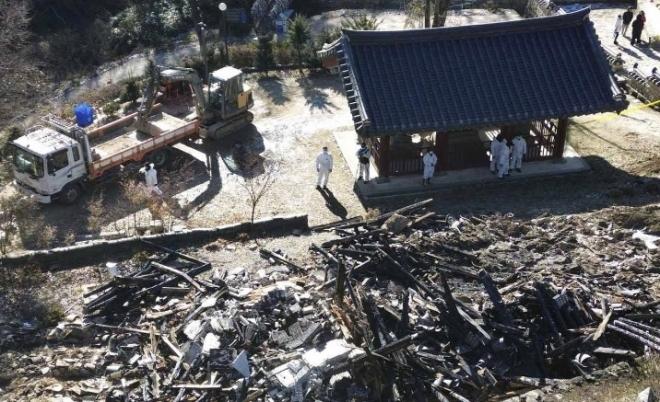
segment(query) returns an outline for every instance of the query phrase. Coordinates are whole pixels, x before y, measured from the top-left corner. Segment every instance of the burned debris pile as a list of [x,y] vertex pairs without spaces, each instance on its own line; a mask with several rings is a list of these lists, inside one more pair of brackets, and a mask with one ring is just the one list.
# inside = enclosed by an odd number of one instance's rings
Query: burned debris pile
[[[589,377],[592,371],[660,349],[659,301],[648,290],[648,277],[654,277],[655,255],[630,232],[603,225],[586,225],[572,217],[563,223],[542,217],[525,224],[505,216],[495,219],[440,216],[426,210],[430,199],[372,219],[344,221],[314,229],[335,231],[340,237],[310,247],[312,256],[306,265],[299,265],[281,251],[259,250],[268,263],[256,272],[234,267],[216,267],[191,256],[152,244],[156,253],[140,269],[125,273],[118,266],[112,281],[85,292],[85,318],[77,323],[61,324],[50,336],[63,340],[74,331],[83,332],[94,342],[106,347],[103,376],[96,379],[96,389],[110,401],[142,400],[329,401],[410,400],[471,401],[510,397],[575,376]],[[591,272],[587,261],[600,261],[610,271]],[[551,256],[542,253],[549,248],[561,251]]]

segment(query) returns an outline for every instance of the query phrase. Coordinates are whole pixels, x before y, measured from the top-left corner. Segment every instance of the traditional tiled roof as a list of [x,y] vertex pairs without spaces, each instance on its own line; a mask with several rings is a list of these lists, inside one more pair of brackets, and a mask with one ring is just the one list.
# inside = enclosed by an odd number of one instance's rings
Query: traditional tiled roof
[[393,31],[360,31],[344,30],[337,52],[346,93],[356,129],[362,137],[430,131],[445,131],[494,125],[505,125],[552,118],[561,118],[603,112],[624,110],[627,106],[626,98],[617,85],[589,18],[589,9],[556,16],[470,26]]

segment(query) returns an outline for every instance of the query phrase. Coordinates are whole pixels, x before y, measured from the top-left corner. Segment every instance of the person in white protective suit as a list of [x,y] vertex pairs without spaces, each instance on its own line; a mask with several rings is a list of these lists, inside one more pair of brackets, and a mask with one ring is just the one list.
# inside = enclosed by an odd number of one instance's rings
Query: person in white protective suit
[[364,184],[369,183],[370,177],[370,170],[369,172],[370,164],[371,153],[365,142],[362,142],[360,147],[356,153],[359,163],[359,175],[358,180],[364,180]]
[[516,167],[515,168],[517,172],[521,172],[522,161],[527,151],[527,145],[525,140],[521,134],[517,134],[512,141],[513,145],[512,152],[512,165],[510,168]]
[[505,139],[503,134],[498,135],[499,146],[498,155],[498,179],[504,179],[504,177],[509,175],[510,150],[506,139]]
[[494,138],[491,143],[490,150],[490,170],[492,174],[496,174],[497,167],[498,161],[498,153],[500,144],[497,138]]
[[158,196],[162,196],[163,192],[159,189],[158,184],[157,172],[154,168],[154,163],[146,163],[140,170],[139,172],[144,175],[145,179],[145,183],[147,188],[149,192],[157,195]]
[[425,187],[431,184],[430,180],[433,176],[435,171],[435,167],[437,163],[437,156],[433,152],[432,148],[428,148],[426,153],[423,157],[423,163],[424,167],[423,174],[423,183],[424,187]]
[[316,167],[318,174],[317,189],[327,189],[327,185],[329,177],[329,175],[332,171],[333,167],[333,157],[328,151],[328,147],[323,147],[322,152],[317,156],[316,161]]

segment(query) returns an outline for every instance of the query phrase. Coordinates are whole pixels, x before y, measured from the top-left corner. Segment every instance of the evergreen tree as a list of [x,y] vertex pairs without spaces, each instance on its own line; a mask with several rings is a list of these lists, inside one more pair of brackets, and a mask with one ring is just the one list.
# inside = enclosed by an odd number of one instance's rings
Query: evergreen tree
[[293,49],[294,62],[301,66],[300,70],[302,74],[302,65],[306,59],[306,55],[309,50],[310,41],[312,40],[310,21],[304,16],[297,14],[288,24],[287,28],[288,40]]
[[276,64],[273,51],[272,39],[271,35],[260,36],[258,42],[258,47],[256,59],[256,67],[258,71],[265,72],[268,77],[268,72],[276,67]]

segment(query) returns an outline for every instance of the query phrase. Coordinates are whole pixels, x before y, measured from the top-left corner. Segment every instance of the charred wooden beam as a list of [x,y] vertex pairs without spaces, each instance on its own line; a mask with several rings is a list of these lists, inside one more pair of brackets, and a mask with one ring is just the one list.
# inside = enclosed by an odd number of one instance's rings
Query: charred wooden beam
[[[626,328],[617,326],[608,323],[607,328],[611,330],[626,336],[639,342],[660,353],[660,344],[653,341],[647,338],[643,331],[641,334],[637,331],[631,331],[630,327]],[[618,321],[614,321],[615,323]],[[634,327],[631,328],[635,329]]]
[[428,199],[423,201],[409,205],[388,213],[382,214],[375,218],[370,219],[363,222],[354,223],[338,226],[341,228],[347,228],[359,226],[371,226],[376,225],[385,221],[394,214],[405,215],[414,211],[420,209],[429,205],[433,202],[433,199]]
[[150,263],[154,267],[158,269],[175,275],[180,277],[185,280],[189,283],[199,291],[203,293],[207,290],[197,283],[194,279],[184,272],[174,268],[161,264],[154,261]]
[[325,242],[320,245],[324,248],[329,248],[337,244],[342,244],[351,242],[355,240],[361,239],[366,237],[375,236],[387,233],[385,229],[376,229],[374,230],[366,231],[355,235],[337,239],[330,240]]
[[500,322],[509,327],[513,327],[514,325],[513,319],[510,313],[507,309],[498,290],[489,274],[485,270],[481,270],[478,275],[479,280],[483,285],[492,302]]
[[260,253],[290,267],[297,271],[299,273],[305,273],[306,271],[304,268],[298,265],[282,256],[267,249],[261,248]]

